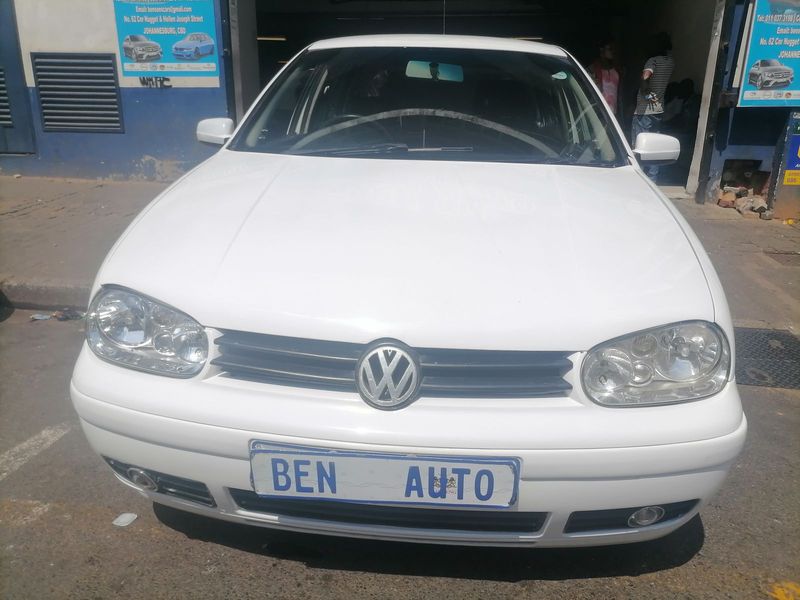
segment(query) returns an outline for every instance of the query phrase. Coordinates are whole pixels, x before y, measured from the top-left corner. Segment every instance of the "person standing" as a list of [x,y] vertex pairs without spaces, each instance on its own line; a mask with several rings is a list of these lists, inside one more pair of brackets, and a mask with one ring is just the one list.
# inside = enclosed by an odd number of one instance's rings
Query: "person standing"
[[[632,142],[634,146],[639,133],[651,132],[656,134],[660,130],[664,109],[666,89],[674,69],[674,60],[672,56],[672,45],[670,37],[667,33],[662,32],[654,36],[652,49],[650,55],[643,68],[632,125]],[[658,166],[650,166],[645,170],[652,180],[656,181],[658,174]]]
[[615,49],[613,41],[607,39],[599,47],[599,55],[590,66],[590,71],[596,83],[612,112],[615,116],[619,114],[619,100],[620,74],[615,64]]

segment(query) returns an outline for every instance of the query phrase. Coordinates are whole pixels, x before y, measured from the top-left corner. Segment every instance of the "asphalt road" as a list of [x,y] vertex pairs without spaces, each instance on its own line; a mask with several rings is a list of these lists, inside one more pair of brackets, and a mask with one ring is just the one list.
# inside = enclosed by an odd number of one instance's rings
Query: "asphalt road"
[[[784,600],[800,597],[800,392],[749,387],[740,388],[751,427],[747,447],[720,494],[701,515],[673,535],[656,542],[597,549],[559,550],[535,549],[481,549],[374,542],[281,533],[198,518],[154,505],[120,484],[86,443],[67,395],[69,375],[83,337],[81,322],[29,321],[30,312],[18,311],[0,315],[0,426],[0,598],[433,598],[776,598]],[[113,527],[112,522],[122,512],[138,513],[138,519],[126,528]]]

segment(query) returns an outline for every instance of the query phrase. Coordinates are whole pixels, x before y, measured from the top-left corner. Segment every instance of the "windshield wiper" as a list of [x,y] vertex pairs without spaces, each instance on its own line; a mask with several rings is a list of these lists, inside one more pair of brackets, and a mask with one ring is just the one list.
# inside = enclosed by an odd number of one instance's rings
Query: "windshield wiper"
[[306,155],[354,156],[361,155],[389,154],[408,151],[408,145],[399,143],[381,143],[367,145],[342,147],[307,149],[302,149],[290,152],[289,154]]
[[400,143],[382,143],[378,144],[370,144],[359,146],[335,147],[331,148],[311,149],[302,149],[291,152],[289,154],[308,155],[352,156],[365,155],[388,154],[410,152],[426,153],[441,152],[474,152],[473,148],[468,146],[438,147],[421,147],[409,148],[408,145]]
[[539,164],[562,165],[592,167],[612,167],[619,166],[616,162],[594,159],[587,161],[581,161],[577,159],[569,157],[549,157],[534,161]]
[[428,147],[410,148],[408,152],[473,152],[474,148],[470,146],[444,146],[442,147]]

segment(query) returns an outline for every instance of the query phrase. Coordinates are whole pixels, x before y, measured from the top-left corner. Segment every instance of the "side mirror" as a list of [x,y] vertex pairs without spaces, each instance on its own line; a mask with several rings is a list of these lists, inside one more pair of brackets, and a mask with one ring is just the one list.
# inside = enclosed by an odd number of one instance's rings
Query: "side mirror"
[[201,142],[218,145],[222,145],[228,141],[234,130],[234,123],[232,119],[228,118],[210,118],[199,121],[196,130],[197,139]]
[[662,165],[671,163],[677,160],[680,154],[680,144],[679,140],[671,136],[654,133],[639,133],[635,141],[634,153],[640,162],[645,162],[651,165]]

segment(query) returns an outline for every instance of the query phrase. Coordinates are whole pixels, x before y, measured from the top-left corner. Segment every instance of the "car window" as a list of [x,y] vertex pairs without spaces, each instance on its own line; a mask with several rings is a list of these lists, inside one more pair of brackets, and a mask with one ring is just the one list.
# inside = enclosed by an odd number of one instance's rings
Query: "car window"
[[362,157],[379,155],[403,159],[486,160],[611,166],[625,163],[619,140],[600,99],[571,59],[520,52],[421,48],[350,48],[307,52],[293,62],[266,93],[229,147],[239,151]]

